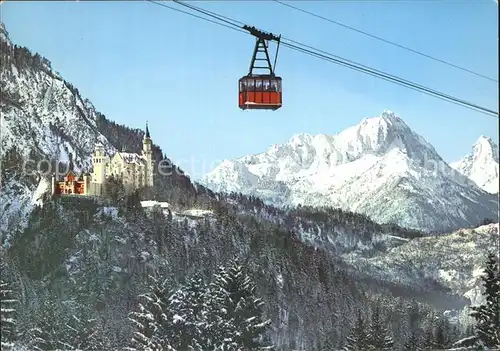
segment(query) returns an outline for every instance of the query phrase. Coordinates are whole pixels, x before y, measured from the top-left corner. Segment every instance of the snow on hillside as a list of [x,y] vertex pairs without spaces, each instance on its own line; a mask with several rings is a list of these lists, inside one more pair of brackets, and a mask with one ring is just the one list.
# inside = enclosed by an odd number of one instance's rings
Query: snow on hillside
[[476,183],[479,187],[488,192],[494,194],[499,192],[499,185],[500,181],[499,174],[499,152],[498,145],[495,144],[492,139],[484,136],[481,136],[473,146],[472,151],[459,161],[458,161],[449,165],[466,176]]
[[[28,223],[27,220],[32,210],[35,205],[40,205],[44,194],[50,191],[50,182],[42,177],[36,188],[29,187],[29,186],[15,180],[5,182],[0,193],[0,238],[3,238],[4,234],[8,233],[8,229],[13,228],[21,229],[26,227]],[[8,236],[5,239],[7,243],[9,238]]]
[[424,230],[447,230],[479,224],[485,217],[494,218],[498,207],[494,197],[477,187],[475,183],[449,166],[429,143],[407,126],[403,120],[390,111],[385,111],[378,117],[364,119],[361,123],[333,136],[322,134],[313,136],[309,134],[295,135],[284,145],[274,145],[261,154],[245,156],[233,161],[225,161],[201,179],[203,183],[214,191],[230,192],[234,191],[257,196],[274,205],[290,205],[333,206],[367,215],[379,222],[394,222],[402,226]]
[[[103,135],[98,132],[97,125],[96,112],[89,100],[83,100],[75,89],[61,78],[59,74],[52,69],[48,60],[33,55],[23,48],[14,48],[2,23],[0,40],[2,45],[2,62],[0,76],[2,94],[0,120],[1,129],[0,148],[0,156],[3,160],[6,155],[14,150],[21,156],[23,164],[28,162],[38,170],[42,169],[42,164],[48,165],[53,160],[68,162],[72,156],[76,171],[89,171],[91,155],[97,142],[103,144],[107,152],[115,152],[114,148]],[[2,211],[0,218],[0,235],[23,224],[32,207],[32,199],[37,188],[41,186],[47,191],[46,186],[37,182],[42,178],[40,174],[32,181],[24,174],[17,174],[18,177],[11,177],[2,180],[0,195],[0,207]],[[41,175],[50,176],[54,170],[50,169]]]
[[161,202],[153,200],[149,200],[147,201],[141,201],[141,206],[147,210],[152,210],[155,208],[159,208],[165,216],[171,215],[173,220],[180,221],[178,222],[186,221],[189,227],[196,228],[199,224],[198,220],[201,220],[213,218],[213,212],[208,210],[196,209],[183,210],[179,211],[171,210],[170,204],[166,202]]
[[351,253],[344,256],[345,259],[360,270],[372,276],[394,282],[411,284],[426,278],[433,278],[456,293],[469,299],[472,305],[482,304],[481,285],[480,277],[483,273],[485,260],[489,252],[497,252],[499,240],[499,223],[481,226],[474,229],[462,229],[450,234],[438,236],[432,236],[414,239],[402,245],[392,248],[386,254],[370,258],[365,258],[355,253]]
[[193,218],[197,218],[199,219],[208,217],[213,216],[213,212],[208,210],[196,209],[189,209],[191,210],[186,210],[182,212],[181,211],[182,215],[187,216]]
[[171,206],[166,202],[161,202],[153,200],[148,200],[146,201],[141,201],[141,206],[145,208],[149,208],[151,207],[158,206],[161,208],[168,208]]

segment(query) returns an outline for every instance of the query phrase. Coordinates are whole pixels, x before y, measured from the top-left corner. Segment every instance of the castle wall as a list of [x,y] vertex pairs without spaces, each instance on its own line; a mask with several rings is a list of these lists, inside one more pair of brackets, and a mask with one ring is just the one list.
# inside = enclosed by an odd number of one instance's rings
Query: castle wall
[[103,196],[104,194],[104,184],[95,182],[89,182],[88,186],[88,190],[87,194],[93,196]]
[[51,178],[51,191],[52,195],[56,194],[57,193],[56,182],[56,180],[54,174]]

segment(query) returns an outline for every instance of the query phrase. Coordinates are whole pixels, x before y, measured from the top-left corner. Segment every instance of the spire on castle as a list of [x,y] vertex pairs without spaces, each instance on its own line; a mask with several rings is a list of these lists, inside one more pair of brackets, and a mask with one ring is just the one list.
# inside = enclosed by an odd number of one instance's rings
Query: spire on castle
[[146,120],[146,132],[145,136],[146,138],[150,138],[150,132],[149,134],[148,124]]

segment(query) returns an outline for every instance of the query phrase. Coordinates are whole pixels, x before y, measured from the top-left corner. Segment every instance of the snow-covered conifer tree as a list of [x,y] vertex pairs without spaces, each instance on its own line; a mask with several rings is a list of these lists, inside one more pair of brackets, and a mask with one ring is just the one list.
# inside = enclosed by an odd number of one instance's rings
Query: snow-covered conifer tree
[[210,345],[215,348],[218,348],[222,350],[227,347],[226,343],[232,344],[232,340],[228,340],[226,336],[230,331],[230,327],[231,325],[227,317],[227,310],[223,307],[227,298],[227,294],[224,288],[227,283],[228,279],[227,269],[224,265],[220,265],[213,277],[213,281],[210,285],[210,292],[207,296],[207,328],[210,335]]
[[206,315],[207,311],[206,303],[207,297],[207,286],[203,280],[198,274],[193,277],[188,279],[185,285],[171,296],[169,300],[169,307],[173,314],[171,322],[172,323],[171,342],[174,347],[181,350],[207,350],[209,337],[207,332],[208,328]]
[[452,343],[452,340],[450,340],[450,325],[449,321],[445,318],[442,318],[438,320],[436,327],[434,343],[434,347],[438,349],[446,349],[450,347]]
[[14,347],[14,342],[16,339],[16,321],[15,316],[17,300],[13,298],[13,292],[10,288],[8,283],[0,279],[0,313],[1,343],[1,350],[10,350]]
[[371,319],[371,323],[367,339],[368,339],[367,350],[391,350],[394,344],[392,337],[389,334],[387,328],[383,324],[380,314],[380,308],[378,304],[374,308]]
[[41,303],[35,316],[34,315],[35,325],[30,331],[29,349],[38,351],[53,350],[68,348],[64,326],[66,322],[63,314],[61,311],[60,306],[50,295]]
[[493,347],[500,347],[500,275],[498,258],[493,253],[489,253],[487,261],[483,277],[482,276],[484,290],[483,294],[486,298],[486,302],[480,306],[472,307],[473,311],[471,314],[476,320],[476,332],[478,337],[486,346]]
[[169,320],[168,301],[168,295],[169,291],[164,283],[159,283],[158,279],[153,279],[153,284],[150,292],[139,296],[141,300],[137,311],[134,311],[129,314],[129,320],[133,323],[134,327],[133,337],[131,342],[131,346],[126,349],[132,351],[156,351],[173,350],[168,339]]
[[415,351],[420,351],[422,350],[421,343],[420,339],[415,329],[413,329],[409,334],[403,345],[404,349],[404,350]]
[[66,331],[67,331],[65,344],[71,349],[82,350],[102,350],[106,349],[107,344],[99,324],[99,320],[91,315],[90,311],[86,307],[81,307],[81,309],[77,315],[73,314],[69,319],[66,325]]
[[421,345],[423,349],[432,349],[434,346],[434,340],[433,325],[428,325],[424,330],[422,338],[422,343]]
[[[263,301],[256,296],[256,287],[248,275],[244,272],[243,267],[236,257],[231,261],[227,270],[222,267],[220,267],[212,285],[212,295],[215,302],[215,310],[219,317],[217,326],[220,330],[218,342],[222,342],[227,347],[241,347],[249,349],[256,349],[265,347],[262,340],[263,335],[271,320],[263,320]],[[214,305],[210,308],[214,311]]]
[[347,338],[347,345],[343,348],[347,351],[359,351],[366,350],[367,346],[367,336],[365,323],[362,317],[360,309],[358,313],[356,322],[350,333],[350,334]]

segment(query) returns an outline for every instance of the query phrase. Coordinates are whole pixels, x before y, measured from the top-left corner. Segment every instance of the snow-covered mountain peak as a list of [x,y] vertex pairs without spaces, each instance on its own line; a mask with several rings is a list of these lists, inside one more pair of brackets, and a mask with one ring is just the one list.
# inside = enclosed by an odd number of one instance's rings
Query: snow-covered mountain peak
[[393,112],[393,111],[385,109],[380,115],[376,117],[372,117],[364,118],[362,122],[359,124],[362,124],[370,121],[372,123],[381,124],[379,125],[384,126],[387,128],[398,128],[396,127],[408,128],[405,122],[397,115]]
[[476,183],[480,187],[484,190],[491,193],[498,193],[499,189],[499,153],[498,146],[491,138],[481,135],[472,147],[472,151],[459,161],[451,164],[450,166],[466,176]]
[[382,117],[386,118],[390,120],[391,119],[400,119],[398,115],[397,117],[396,115],[392,110],[386,109],[382,112],[381,117]]
[[219,171],[215,177],[210,182],[213,189],[220,190],[224,189],[225,191],[232,192],[240,192],[245,187],[250,187],[258,182],[258,177],[249,172],[242,162],[225,160],[217,167]]
[[386,124],[386,125],[390,126],[394,128],[403,128],[407,130],[410,129],[409,127],[404,121],[401,117],[391,110],[385,109],[380,115],[379,117],[371,118],[366,118],[369,119],[374,119],[374,120],[378,119],[383,120]]
[[300,133],[302,134],[297,134],[293,136],[290,139],[288,143],[291,146],[299,147],[305,145],[303,144],[308,143],[312,140],[313,136],[311,134],[307,133]]
[[378,123],[386,128],[392,128],[403,127],[403,128],[407,127],[407,126],[403,120],[392,111],[386,109],[377,117],[366,118],[362,121],[368,121],[370,120],[376,123]]
[[498,147],[491,138],[481,135],[474,145],[473,148],[473,154],[479,159],[488,159],[490,158],[497,162],[499,161]]
[[373,154],[378,156],[382,156],[393,149],[398,149],[407,154],[409,158],[417,160],[421,163],[429,160],[442,161],[441,157],[437,153],[433,147],[421,136],[415,132],[398,116],[393,112],[389,110],[385,110],[378,117],[364,118],[358,125],[348,128],[335,136],[336,144],[342,147],[347,153],[350,160],[354,160],[367,154]]
[[466,177],[455,171],[441,158],[434,148],[392,111],[385,110],[377,117],[363,119],[360,123],[334,135],[321,134],[313,135],[307,133],[295,135],[284,144],[272,146],[263,153],[245,156],[232,161],[226,161],[204,176],[201,181],[215,191],[235,191],[256,196],[276,205],[288,205],[333,206],[365,214],[380,222],[394,222],[407,227],[428,230],[441,230],[460,227],[478,223],[486,217],[491,217],[496,211],[494,198],[480,189]]
[[421,163],[427,160],[443,161],[432,146],[416,133],[399,117],[391,111],[385,109],[380,116],[363,119],[359,124],[349,128],[335,135],[321,134],[312,135],[308,133],[297,134],[291,137],[286,143],[279,145],[273,145],[263,154],[245,156],[237,160],[247,164],[255,164],[260,162],[273,163],[279,163],[290,168],[308,168],[314,165],[326,165],[333,166],[354,161],[369,155],[382,156],[394,149],[400,150],[410,158],[414,159]]

